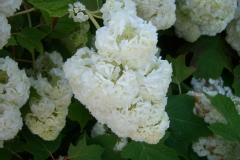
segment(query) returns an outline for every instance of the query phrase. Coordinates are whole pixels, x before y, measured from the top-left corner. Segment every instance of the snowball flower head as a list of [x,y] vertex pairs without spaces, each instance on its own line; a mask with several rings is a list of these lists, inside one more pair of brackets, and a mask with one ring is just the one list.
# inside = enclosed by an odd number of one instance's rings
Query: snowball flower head
[[78,22],[81,23],[87,21],[89,19],[88,15],[85,15],[83,11],[87,10],[86,9],[85,7],[82,3],[78,2],[76,2],[72,5],[73,4],[69,4],[69,8],[68,10],[69,14],[69,18],[73,18],[74,22]]
[[222,78],[216,79],[217,80],[211,79],[210,78],[207,82],[205,79],[197,79],[193,78],[191,82],[192,86],[193,84],[194,91],[190,91],[186,94],[193,96],[195,96],[194,97],[196,101],[194,109],[194,113],[200,117],[204,118],[204,121],[207,123],[211,124],[216,122],[220,122],[226,124],[227,121],[226,120],[212,105],[210,100],[205,96],[203,92],[211,96],[214,96],[218,94],[227,95],[225,96],[230,97],[232,96],[232,92],[230,88],[228,87],[224,87]]
[[130,14],[136,15],[136,7],[135,3],[131,0],[106,0],[106,2],[105,2],[100,10],[103,14],[102,15],[103,21],[104,19],[104,24],[105,26],[109,24],[108,23],[112,18],[113,15],[117,12],[121,11],[128,12]]
[[14,104],[20,108],[24,105],[29,97],[29,89],[31,85],[29,80],[24,70],[19,70],[17,63],[10,58],[8,57],[4,58],[0,58],[0,68],[1,78],[5,77],[5,79],[3,83],[0,83],[0,99],[3,99],[9,102]]
[[7,17],[12,16],[17,9],[19,9],[22,2],[22,0],[1,0],[0,3],[0,13],[2,13]]
[[176,19],[175,11],[176,9],[175,0],[134,0],[132,1],[136,2],[137,10],[137,15],[145,20],[150,21],[156,26],[158,30],[162,30],[170,28],[174,23]]
[[228,25],[226,29],[227,36],[226,37],[226,41],[230,44],[232,48],[236,50],[239,56],[240,56],[240,44],[239,46],[240,42],[240,17],[239,19],[235,19],[231,21]]
[[30,77],[31,84],[40,96],[41,97],[31,97],[29,105],[30,105],[31,113],[28,113],[25,119],[26,124],[32,133],[36,134],[45,140],[52,140],[56,139],[60,132],[64,127],[66,122],[66,118],[68,111],[68,107],[71,102],[72,92],[71,88],[67,80],[64,75],[62,68],[63,60],[59,52],[54,51],[51,53],[46,52],[39,55],[36,61],[35,66],[38,70],[37,77]]
[[179,10],[185,14],[186,15],[187,15],[191,22],[192,23],[198,26],[200,30],[202,35],[206,35],[213,36],[221,32],[225,29],[227,25],[234,17],[235,9],[237,5],[237,0],[232,0],[228,1],[224,0],[203,0],[205,1],[199,0],[178,0],[177,3],[177,10]]
[[[65,62],[63,69],[66,77],[69,81],[76,98],[84,104],[95,118],[102,124],[106,124],[110,129],[120,137],[129,137],[134,140],[139,141],[144,141],[148,143],[155,144],[162,138],[165,133],[165,131],[169,126],[169,118],[164,110],[167,102],[166,94],[167,90],[165,89],[160,89],[162,85],[145,83],[145,78],[153,79],[153,83],[159,83],[160,81],[168,86],[171,81],[171,76],[172,72],[171,65],[166,61],[157,58],[153,58],[150,66],[148,66],[146,70],[134,71],[126,66],[122,65],[121,61],[110,60],[97,54],[92,50],[86,48],[79,49],[76,54]],[[158,88],[154,91],[154,86]],[[166,68],[167,72],[162,71]]]
[[239,144],[228,141],[219,136],[215,135],[212,136],[199,138],[198,142],[194,142],[192,146],[192,149],[197,153],[199,157],[205,157],[205,156],[209,159],[217,160],[230,159],[239,159],[239,149],[240,145]]
[[[20,111],[19,108],[12,103],[10,103],[4,100],[0,100],[0,142],[1,140],[3,144],[4,139],[5,140],[13,139],[14,137],[18,132],[22,128],[23,124]],[[1,146],[0,148],[2,148]]]
[[9,37],[10,39],[11,25],[9,25],[7,20],[5,16],[6,15],[4,15],[0,13],[0,23],[1,21],[0,26],[0,38],[1,36],[0,43],[0,49],[2,49],[4,45],[6,45],[8,41]]
[[140,18],[136,16],[123,11],[119,11],[113,15],[112,20],[108,24],[108,25],[101,28],[97,30],[96,35],[96,40],[95,44],[99,54],[100,55],[109,59],[115,60],[117,61],[121,60],[122,64],[126,65],[130,68],[137,69],[144,67],[149,64],[152,58],[157,52],[156,44],[157,42],[157,35],[156,31],[157,31],[156,27],[150,23],[148,23]]

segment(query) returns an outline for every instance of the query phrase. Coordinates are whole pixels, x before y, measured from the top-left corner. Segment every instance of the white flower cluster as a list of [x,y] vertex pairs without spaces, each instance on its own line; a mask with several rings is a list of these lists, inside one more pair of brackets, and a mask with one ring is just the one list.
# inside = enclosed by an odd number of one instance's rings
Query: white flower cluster
[[[218,93],[226,96],[232,99],[238,112],[240,113],[240,98],[233,95],[231,89],[223,86],[223,81],[220,76],[220,78],[215,80],[211,79],[207,81],[204,79],[198,79],[192,78],[191,84],[193,85],[194,91],[189,91],[188,94],[195,97],[196,101],[194,110],[194,114],[195,114],[203,118],[205,122],[211,124],[217,122],[226,124],[226,120],[212,105],[210,101],[203,93],[204,92],[210,96],[214,96],[218,94]],[[239,159],[240,157],[239,151],[240,145],[236,144],[237,143],[230,142],[217,135],[206,137],[201,137],[197,142],[193,142],[192,149],[201,157],[205,156],[209,159],[217,160],[228,159]]]
[[235,15],[233,20],[227,25],[226,31],[227,35],[225,39],[226,39],[226,41],[230,44],[232,48],[236,50],[239,56],[240,56],[240,44],[239,46],[240,42],[240,1],[238,1],[238,7],[236,9]]
[[56,139],[60,132],[64,128],[66,121],[66,117],[68,113],[68,107],[71,102],[72,92],[69,82],[65,79],[64,74],[62,69],[63,61],[62,57],[58,52],[54,51],[55,52],[49,53],[45,52],[44,54],[40,54],[35,62],[35,66],[38,71],[36,79],[31,76],[31,83],[32,85],[40,96],[40,98],[36,97],[31,97],[30,102],[30,108],[32,113],[28,113],[25,118],[26,124],[32,133],[36,134],[45,140],[52,140]]
[[145,20],[150,21],[156,26],[158,30],[162,30],[170,28],[175,23],[176,19],[175,11],[176,9],[175,0],[132,0],[136,3],[137,9],[137,15]]
[[[235,9],[237,5],[237,0],[232,0],[228,1],[224,0],[178,0],[176,1],[177,7],[177,14],[176,12],[177,19],[175,25],[176,34],[180,37],[184,38],[188,41],[192,42],[196,41],[199,36],[199,31],[202,35],[206,35],[213,36],[221,32],[225,29],[227,25],[234,17]],[[191,26],[194,27],[192,30],[188,30]],[[189,33],[192,32],[193,30],[193,33]]]
[[3,141],[6,140],[12,139],[17,134],[19,130],[21,130],[23,124],[21,116],[20,109],[26,102],[29,97],[29,89],[31,85],[29,79],[28,79],[24,70],[19,70],[17,63],[7,56],[6,58],[0,58],[0,148],[3,147]]
[[[107,133],[107,128],[104,127],[107,127],[102,124],[98,122],[93,126],[93,127],[91,131],[91,137],[93,138],[99,136],[97,135],[102,135]],[[128,143],[128,138],[118,138],[118,140],[113,149],[113,150],[118,151],[122,151],[122,150]]]
[[194,142],[192,146],[193,150],[201,157],[205,157],[205,156],[210,160],[236,160],[240,158],[240,156],[239,152],[240,146],[239,144],[228,141],[219,136],[215,135],[212,136],[199,138],[198,142]]
[[88,40],[87,32],[89,31],[90,27],[89,21],[85,21],[87,22],[80,23],[78,27],[72,32],[68,35],[70,36],[60,39],[65,45],[68,49],[70,51],[73,53],[75,53],[76,52],[78,48],[82,48],[82,47],[86,46],[86,44]]
[[0,3],[0,35],[1,39],[0,40],[0,49],[2,49],[4,45],[6,45],[10,37],[11,29],[11,25],[8,24],[8,21],[6,17],[12,16],[16,10],[17,8],[18,10],[22,2],[22,0],[1,0]]
[[19,9],[22,2],[22,0],[1,0],[0,3],[0,13],[2,13],[7,17],[8,17],[12,16],[17,9]]
[[95,45],[98,50],[98,54],[104,57],[107,57],[110,61],[114,60],[118,62],[121,61],[122,64],[134,69],[143,68],[149,64],[150,64],[152,58],[157,51],[156,42],[157,44],[157,36],[156,31],[157,31],[156,27],[140,18],[135,15],[129,13],[121,10],[122,11],[117,12],[112,16],[112,20],[109,22],[107,26],[102,27],[96,31],[96,40]]
[[194,109],[194,113],[199,116],[203,118],[205,122],[211,124],[217,122],[226,123],[226,121],[222,115],[213,107],[209,99],[205,96],[203,92],[211,96],[214,96],[218,94],[227,95],[225,96],[230,97],[232,96],[232,92],[230,88],[228,87],[223,87],[223,80],[220,78],[216,80],[212,79],[210,79],[207,81],[204,79],[197,79],[193,78],[191,82],[192,86],[193,84],[194,91],[190,91],[186,94],[193,96],[195,96],[194,97],[196,101]]
[[176,19],[175,11],[176,9],[175,0],[106,0],[106,2],[100,10],[103,14],[102,16],[104,20],[104,25],[108,25],[107,24],[111,19],[113,14],[120,11],[128,12],[129,14],[134,15],[139,14],[137,15],[145,20],[150,21],[156,26],[158,30],[163,30],[171,27],[174,23]]
[[0,23],[1,21],[0,26],[0,38],[1,36],[0,43],[0,49],[2,49],[4,45],[6,45],[8,41],[8,40],[10,37],[11,29],[11,25],[9,25],[6,17],[4,17],[6,16],[0,13]]
[[111,20],[112,16],[113,15],[117,12],[121,11],[128,12],[130,14],[134,15],[138,14],[136,12],[136,4],[131,0],[106,0],[106,2],[105,2],[100,10],[103,14],[102,13],[102,17],[104,21],[104,25],[108,25],[106,24]]
[[[171,82],[172,68],[168,62],[154,56],[158,50],[156,47],[157,39],[156,27],[151,24],[151,22],[148,23],[137,16],[134,10],[127,12],[123,8],[115,12],[110,12],[106,17],[107,25],[97,30],[95,43],[98,53],[86,47],[79,49],[74,56],[66,61],[63,68],[66,76],[70,83],[75,97],[85,105],[91,113],[101,124],[105,124],[115,133],[120,137],[129,137],[134,140],[139,141],[144,141],[151,144],[156,144],[164,135],[166,130],[169,126],[169,119],[165,109],[167,101],[166,92],[167,94],[169,83]],[[115,1],[108,1],[108,3],[113,2],[113,7],[117,8]],[[123,5],[122,3],[127,1],[121,1],[122,7],[127,7],[127,3]]]
[[83,4],[79,2],[75,2],[72,6],[72,4],[69,4],[69,8],[68,10],[69,14],[69,18],[73,18],[74,22],[78,22],[81,23],[88,20],[89,19],[88,15],[85,15],[83,11],[87,10],[86,9],[86,8]]

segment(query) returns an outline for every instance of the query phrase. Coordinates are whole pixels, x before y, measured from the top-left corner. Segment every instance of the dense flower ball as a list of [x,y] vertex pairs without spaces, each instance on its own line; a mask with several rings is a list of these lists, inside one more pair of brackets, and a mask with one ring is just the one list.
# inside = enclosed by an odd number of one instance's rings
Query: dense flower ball
[[29,105],[30,105],[31,113],[27,114],[25,118],[26,124],[32,133],[36,134],[45,140],[52,140],[56,139],[60,132],[64,128],[66,121],[66,117],[68,113],[68,107],[71,102],[72,92],[69,82],[65,79],[64,74],[62,68],[63,60],[61,56],[58,52],[55,51],[51,53],[46,53],[40,54],[35,63],[35,68],[38,70],[37,77],[32,77],[30,78],[32,86],[36,90],[40,97],[31,97]]
[[117,61],[121,60],[122,64],[127,66],[132,69],[138,69],[144,67],[149,64],[153,56],[156,54],[157,50],[156,43],[157,45],[157,36],[156,32],[157,30],[155,26],[150,23],[148,23],[135,15],[129,14],[128,12],[120,11],[113,15],[112,19],[107,26],[102,27],[96,31],[96,40],[95,44],[99,54],[100,55],[109,59]]
[[165,110],[164,112],[167,101],[166,94],[171,79],[172,69],[170,64],[166,61],[154,57],[145,70],[137,70],[135,71],[122,64],[121,61],[110,60],[97,54],[92,50],[86,48],[79,49],[76,54],[65,62],[64,67],[65,76],[69,81],[75,97],[85,105],[91,113],[100,123],[105,124],[115,133],[120,137],[129,137],[134,140],[139,141],[144,141],[153,144],[157,143],[163,136],[169,125],[169,120]]
[[20,111],[18,106],[15,105],[4,100],[0,100],[0,148],[4,147],[3,146],[3,141],[6,140],[13,139],[14,137],[18,132],[18,131],[22,129],[23,124]]
[[[224,0],[204,0],[206,1],[199,0],[177,0],[177,8],[181,13],[182,11],[185,16],[187,16],[191,23],[198,26],[202,35],[206,35],[213,36],[221,32],[225,29],[227,25],[234,17],[235,9],[237,5],[237,0],[232,0],[228,1]],[[179,27],[181,25],[175,25],[175,28]],[[180,36],[184,38],[186,36]],[[177,34],[179,33],[178,31]]]
[[22,0],[1,0],[0,3],[0,13],[2,13],[7,17],[12,16],[17,9],[19,9],[22,2]]
[[240,158],[239,149],[240,145],[236,143],[230,142],[217,135],[213,135],[213,136],[199,138],[198,142],[194,142],[192,146],[193,150],[197,153],[199,157],[202,157],[206,156],[209,160],[228,160],[232,159],[233,160],[238,159]]
[[232,92],[230,88],[228,87],[224,87],[223,84],[223,80],[220,78],[215,80],[213,79],[209,79],[209,81],[207,81],[204,79],[197,79],[193,78],[191,82],[192,86],[193,84],[194,91],[190,91],[186,94],[188,94],[192,96],[196,99],[196,101],[194,109],[194,113],[200,117],[204,118],[204,121],[207,123],[211,124],[217,122],[226,123],[226,121],[224,117],[213,107],[210,101],[204,94],[205,93],[211,96],[214,96],[218,94],[227,95],[225,96],[230,97],[232,96]]
[[232,21],[231,21],[228,25],[226,29],[227,36],[226,37],[226,41],[230,44],[232,48],[236,50],[239,56],[240,56],[240,44],[239,46],[240,42],[240,19],[236,19]]
[[137,11],[136,13],[136,4],[131,0],[106,0],[106,2],[105,2],[100,10],[103,14],[102,13],[102,17],[104,21],[104,25],[107,25],[110,20],[111,20],[113,15],[117,12],[121,11],[128,12],[130,14],[136,15]]
[[5,16],[6,15],[4,15],[0,13],[0,23],[1,21],[0,26],[0,39],[1,37],[0,42],[0,49],[2,49],[4,45],[6,45],[8,41],[8,40],[10,37],[11,25],[9,25],[7,20]]
[[[19,70],[18,65],[15,61],[8,57],[4,58],[0,58],[0,71],[1,75],[0,92],[0,99],[7,101],[10,103],[12,103],[18,107],[20,108],[25,104],[29,97],[29,89],[31,85],[29,80],[24,70]],[[5,76],[5,79],[1,79],[4,78]]]
[[162,30],[170,28],[174,23],[176,19],[175,11],[176,9],[175,0],[134,0],[132,1],[136,2],[137,10],[137,15],[145,20],[150,21],[156,26],[158,30]]

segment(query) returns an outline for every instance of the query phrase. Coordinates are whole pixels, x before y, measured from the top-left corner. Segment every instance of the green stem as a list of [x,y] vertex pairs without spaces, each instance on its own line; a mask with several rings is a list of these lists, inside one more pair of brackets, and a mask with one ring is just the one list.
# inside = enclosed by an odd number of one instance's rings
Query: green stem
[[88,10],[83,11],[88,15],[90,19],[97,29],[101,28],[100,27],[96,20],[95,19],[92,15]]
[[29,13],[35,10],[33,9],[35,8],[30,8],[32,9],[27,9],[27,10],[15,13],[13,16],[16,16],[24,14]]
[[[27,12],[27,15],[29,27],[32,27],[32,23],[31,18],[29,12]],[[26,4],[24,3],[23,5],[25,10],[27,11],[28,10]]]
[[179,93],[181,96],[181,91],[182,93],[180,83],[178,82]]

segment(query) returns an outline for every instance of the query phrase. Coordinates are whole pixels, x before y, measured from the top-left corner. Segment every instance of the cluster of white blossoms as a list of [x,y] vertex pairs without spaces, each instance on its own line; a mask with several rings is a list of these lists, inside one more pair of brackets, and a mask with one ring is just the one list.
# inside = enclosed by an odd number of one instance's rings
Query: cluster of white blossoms
[[[108,130],[107,126],[105,126],[102,124],[98,122],[96,122],[96,123],[93,127],[91,131],[91,137],[93,138],[98,136],[101,135],[107,134],[107,130]],[[128,138],[122,138],[118,137],[118,140],[113,149],[113,150],[118,151],[122,151],[122,150],[128,143]]]
[[1,0],[0,3],[0,12],[2,13],[7,17],[8,17],[12,16],[17,9],[19,9],[22,2],[22,0]]
[[4,45],[6,45],[10,37],[11,29],[11,25],[8,24],[8,21],[6,17],[12,16],[17,9],[19,9],[20,6],[22,2],[22,0],[1,0],[0,3],[0,35],[0,49],[2,49]]
[[55,140],[61,131],[64,127],[66,122],[66,117],[68,113],[68,107],[71,102],[72,92],[69,82],[65,79],[64,74],[62,69],[63,61],[62,57],[58,52],[54,51],[55,52],[49,53],[45,52],[45,53],[39,55],[35,62],[35,66],[38,72],[36,78],[32,77],[30,78],[31,84],[36,90],[40,97],[31,97],[29,103],[31,111],[25,118],[25,122],[28,127],[32,133],[36,134],[45,140]]
[[234,17],[234,18],[228,25],[226,29],[226,31],[227,35],[225,39],[226,39],[226,41],[230,44],[232,48],[236,50],[239,56],[240,56],[240,1],[238,0],[238,8],[237,6],[236,11]]
[[158,30],[162,30],[167,29],[174,25],[174,24],[176,20],[175,10],[176,10],[175,0],[132,0],[136,3],[137,11],[137,15],[145,20],[150,21],[156,26]]
[[69,4],[69,8],[68,10],[69,14],[69,18],[73,18],[74,22],[78,22],[81,23],[87,21],[89,19],[88,15],[85,15],[84,12],[86,9],[86,8],[83,4],[79,2],[75,2],[72,6],[72,4]]
[[107,24],[112,17],[113,14],[120,11],[128,12],[129,14],[136,15],[136,14],[140,17],[147,21],[151,21],[157,28],[157,30],[163,30],[171,27],[174,23],[176,19],[175,11],[176,9],[175,0],[106,0],[106,2],[100,10],[103,14],[102,16],[104,20],[104,25],[108,25]]
[[29,89],[31,85],[29,79],[28,79],[24,70],[19,70],[18,65],[15,61],[8,57],[4,58],[0,58],[0,148],[3,147],[3,141],[11,139],[17,134],[19,130],[21,130],[23,124],[21,116],[20,109],[26,102],[29,97]]
[[240,154],[239,152],[240,146],[239,144],[228,141],[219,136],[215,135],[212,136],[199,138],[198,142],[194,142],[192,146],[193,150],[197,153],[199,157],[205,157],[205,156],[210,160],[236,160],[240,158]]
[[211,101],[204,95],[204,91],[207,95],[214,96],[218,94],[218,93],[226,96],[229,97],[233,96],[231,89],[228,87],[224,87],[223,85],[223,81],[221,78],[214,80],[215,79],[210,79],[207,81],[204,79],[197,79],[193,78],[191,82],[192,86],[193,84],[194,91],[190,91],[186,94],[193,96],[195,96],[194,97],[196,101],[194,109],[194,113],[200,117],[204,118],[204,121],[207,123],[211,124],[217,122],[226,123],[226,121],[222,115],[212,106]]
[[87,34],[90,28],[90,26],[89,21],[85,21],[85,22],[80,23],[78,27],[72,32],[70,33],[68,37],[61,38],[60,40],[64,43],[66,47],[70,52],[75,53],[79,47],[80,48],[86,46],[87,40],[88,42],[88,38]]
[[[237,110],[240,114],[240,98],[233,95],[231,89],[223,86],[223,81],[220,76],[220,78],[215,80],[211,79],[207,81],[204,79],[198,79],[192,78],[191,84],[193,85],[194,91],[189,91],[188,94],[194,97],[196,101],[193,113],[200,117],[204,118],[204,122],[211,124],[217,122],[226,124],[227,123],[226,119],[222,116],[220,112],[215,109],[212,105],[209,99],[205,96],[203,92],[204,92],[210,96],[214,96],[218,94],[221,94],[231,98],[233,101]],[[240,158],[239,152],[240,146],[238,143],[230,142],[217,135],[206,137],[201,137],[197,142],[193,142],[192,149],[201,157],[205,156],[209,159],[219,160],[224,159],[236,159]]]
[[0,38],[1,36],[0,43],[0,49],[2,49],[4,45],[6,45],[8,41],[8,40],[10,37],[11,29],[11,25],[9,24],[8,23],[6,16],[0,13],[0,23],[1,21],[0,26]]
[[[199,33],[200,31],[201,35],[206,35],[213,36],[221,32],[225,29],[227,25],[234,17],[235,9],[237,5],[237,0],[228,0],[230,1],[222,0],[177,0],[176,3],[177,8],[176,17],[175,29],[178,36],[183,38],[188,41],[192,42],[196,41],[199,37]],[[192,25],[193,29],[189,30],[187,29],[191,27]],[[194,32],[192,33],[189,32]]]
[[154,56],[158,51],[156,47],[157,39],[156,27],[140,18],[135,14],[127,12],[120,8],[119,11],[109,15],[107,25],[97,30],[96,35],[96,40],[95,44],[98,51],[97,53],[92,49],[85,47],[78,50],[75,55],[66,61],[63,68],[66,76],[70,83],[75,97],[88,108],[91,113],[101,124],[105,124],[115,133],[120,137],[124,138],[129,137],[134,140],[139,141],[144,141],[151,144],[156,144],[164,135],[166,130],[169,126],[169,119],[165,109],[167,101],[166,92],[167,94],[169,83],[171,82],[172,68],[168,62]]

